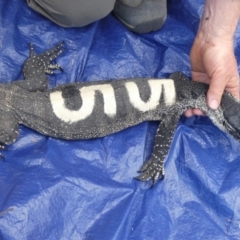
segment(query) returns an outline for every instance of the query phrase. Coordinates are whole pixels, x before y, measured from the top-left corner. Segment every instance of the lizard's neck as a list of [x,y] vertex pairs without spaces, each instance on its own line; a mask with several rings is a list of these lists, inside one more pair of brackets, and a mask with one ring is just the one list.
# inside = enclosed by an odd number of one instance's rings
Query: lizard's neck
[[10,84],[0,84],[0,109],[3,110],[8,110],[12,107],[11,105],[11,101],[13,92],[12,85]]
[[10,110],[14,109],[14,104],[12,103],[17,101],[16,100],[20,103],[23,102],[26,97],[26,90],[25,90],[18,86],[12,83],[10,84],[0,84],[0,109],[3,110]]

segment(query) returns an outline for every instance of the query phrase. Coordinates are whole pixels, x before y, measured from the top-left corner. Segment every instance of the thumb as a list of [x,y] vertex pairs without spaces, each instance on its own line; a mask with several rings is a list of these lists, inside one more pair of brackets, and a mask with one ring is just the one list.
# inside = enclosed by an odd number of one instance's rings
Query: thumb
[[218,108],[220,104],[222,96],[223,93],[226,85],[226,81],[224,79],[220,79],[212,78],[210,82],[209,91],[208,89],[207,96],[207,103],[210,108],[214,110]]

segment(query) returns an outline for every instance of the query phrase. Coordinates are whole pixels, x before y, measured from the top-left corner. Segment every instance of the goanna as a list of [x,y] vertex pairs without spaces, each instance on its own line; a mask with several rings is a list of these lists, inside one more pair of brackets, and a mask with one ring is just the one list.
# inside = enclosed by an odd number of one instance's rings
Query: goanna
[[206,93],[208,89],[208,85],[191,81],[184,75],[180,73],[174,73],[167,79],[143,79],[139,78],[110,81],[102,81],[61,85],[52,90],[48,90],[48,82],[46,74],[50,74],[57,69],[61,69],[59,64],[51,64],[63,50],[63,43],[50,50],[38,55],[34,53],[33,46],[30,44],[30,56],[24,65],[23,72],[25,80],[16,81],[9,84],[0,84],[0,94],[1,98],[0,111],[0,138],[1,148],[4,149],[5,145],[13,143],[18,136],[18,125],[22,124],[41,133],[52,137],[66,139],[86,139],[102,137],[117,132],[145,121],[161,121],[155,137],[155,144],[151,158],[143,165],[137,178],[142,181],[152,180],[153,185],[160,178],[164,178],[164,160],[168,153],[179,118],[187,108],[198,108],[204,111],[220,129],[229,133],[238,140],[240,140],[240,102],[228,93],[224,91],[220,107],[215,111],[208,108],[206,101]]

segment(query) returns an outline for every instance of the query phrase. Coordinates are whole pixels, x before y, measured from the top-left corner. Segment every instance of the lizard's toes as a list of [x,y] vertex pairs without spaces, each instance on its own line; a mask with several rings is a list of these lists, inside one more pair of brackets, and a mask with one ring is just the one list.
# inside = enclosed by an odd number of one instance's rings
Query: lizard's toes
[[151,159],[150,160],[143,164],[143,165],[139,171],[140,175],[134,178],[141,181],[145,181],[152,180],[152,186],[154,186],[160,177],[162,180],[164,177],[164,171],[163,167],[162,167],[157,163]]
[[59,70],[63,72],[63,71],[62,67],[58,64],[50,64],[46,67],[49,69],[55,70]]

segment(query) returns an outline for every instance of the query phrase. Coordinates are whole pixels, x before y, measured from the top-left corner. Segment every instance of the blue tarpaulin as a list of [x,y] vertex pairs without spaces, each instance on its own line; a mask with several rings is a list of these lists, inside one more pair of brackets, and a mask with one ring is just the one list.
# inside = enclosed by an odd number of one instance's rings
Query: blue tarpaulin
[[[154,138],[158,122],[146,122],[107,137],[91,140],[67,141],[44,136],[21,125],[19,138],[3,154],[6,160],[0,162],[0,239],[8,240],[17,239],[51,240],[66,239],[115,239],[149,240],[180,239],[240,239],[240,143],[215,127],[207,117],[195,117],[188,119],[183,117],[180,121],[165,165],[165,179],[158,182],[154,188],[149,188],[150,183],[143,183],[133,179],[141,165],[148,159],[152,151]],[[142,77],[166,77],[172,72],[181,71],[190,76],[191,72],[189,54],[198,26],[203,9],[204,1],[178,0],[169,0],[167,21],[160,31],[147,34],[136,34],[129,31],[111,14],[99,21],[82,28],[62,28],[29,8],[25,0],[0,0],[0,82],[5,83],[22,79],[22,67],[29,54],[29,43],[34,43],[36,53],[44,52],[64,39],[66,50],[56,61],[65,70],[49,77],[50,87],[71,82]],[[240,57],[240,28],[236,34],[236,55]]]

